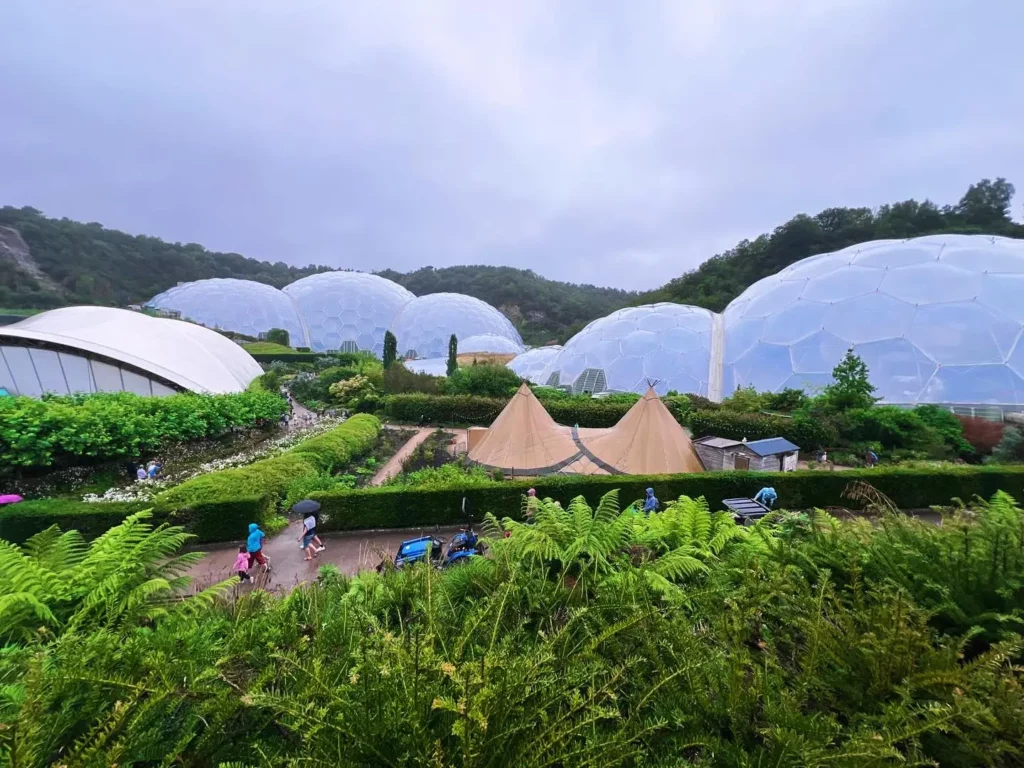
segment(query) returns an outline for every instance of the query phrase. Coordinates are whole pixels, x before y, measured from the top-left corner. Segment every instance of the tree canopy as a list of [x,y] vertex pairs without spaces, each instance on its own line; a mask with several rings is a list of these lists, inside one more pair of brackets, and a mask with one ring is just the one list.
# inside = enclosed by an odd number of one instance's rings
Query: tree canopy
[[834,251],[862,242],[879,239],[898,239],[944,233],[987,234],[1024,238],[1024,226],[1009,218],[1015,187],[1002,177],[993,180],[985,179],[971,185],[957,204],[940,207],[931,201],[910,200],[883,205],[876,210],[868,208],[829,208],[813,216],[799,214],[769,234],[764,234],[753,240],[743,240],[731,250],[714,256],[694,270],[674,279],[660,289],[640,294],[633,304],[669,301],[704,307],[719,312],[751,284],[809,256]]

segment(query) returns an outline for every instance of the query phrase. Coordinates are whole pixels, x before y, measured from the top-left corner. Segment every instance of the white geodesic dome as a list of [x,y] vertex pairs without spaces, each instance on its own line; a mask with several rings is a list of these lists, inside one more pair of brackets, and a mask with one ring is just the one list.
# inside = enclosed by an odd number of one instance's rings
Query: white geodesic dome
[[603,389],[644,393],[650,380],[660,395],[672,390],[707,396],[710,382],[711,342],[714,314],[701,308],[665,302],[619,310],[590,324],[569,340],[550,366],[551,373],[558,373],[559,385],[572,385],[575,391],[599,391]]
[[464,339],[458,339],[458,354],[479,353],[504,354],[518,354],[523,351],[523,345],[504,336],[494,334],[480,334]]
[[365,273],[337,271],[311,275],[286,286],[283,290],[295,303],[308,331],[309,345],[313,351],[368,351],[382,358],[384,337],[400,310],[414,298],[413,294],[398,284],[379,276]]
[[155,296],[146,303],[147,307],[178,312],[181,317],[213,329],[227,330],[254,337],[275,327],[288,331],[291,346],[303,346],[307,342],[299,313],[289,297],[279,289],[259,282],[229,278],[213,278],[179,284]]
[[391,329],[396,337],[399,354],[407,358],[438,358],[447,356],[450,336],[454,333],[461,344],[461,340],[485,334],[504,337],[522,348],[522,339],[510,321],[499,311],[487,303],[470,296],[454,293],[436,293],[416,298],[405,305],[392,324]]
[[776,391],[789,387],[814,391],[830,383],[833,368],[850,347],[867,363],[877,396],[889,403],[1024,404],[1024,241],[981,235],[941,235],[902,240],[875,241],[804,259],[751,286],[725,309],[724,396],[738,387],[753,386],[760,391]]
[[518,355],[505,365],[518,375],[534,384],[546,385],[550,374],[551,363],[555,360],[562,348],[559,344],[530,349]]

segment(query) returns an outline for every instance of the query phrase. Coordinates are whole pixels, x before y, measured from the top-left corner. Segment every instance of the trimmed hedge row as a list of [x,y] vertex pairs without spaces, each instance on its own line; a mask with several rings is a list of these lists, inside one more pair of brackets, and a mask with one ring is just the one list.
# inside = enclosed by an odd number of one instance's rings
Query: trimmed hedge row
[[653,487],[662,502],[684,495],[692,497],[704,496],[713,509],[721,509],[722,499],[753,496],[762,486],[771,485],[778,491],[780,508],[797,509],[858,506],[841,495],[852,480],[866,480],[904,509],[920,509],[948,503],[955,498],[968,499],[976,495],[987,498],[1001,489],[1018,498],[1024,498],[1024,467],[954,467],[939,469],[856,470],[836,472],[804,471],[786,473],[726,472],[654,476],[556,476],[528,481],[503,482],[488,486],[453,487],[441,490],[414,490],[392,487],[314,493],[312,497],[322,504],[321,530],[334,531],[374,528],[400,528],[463,523],[460,508],[465,496],[479,521],[487,511],[499,517],[518,517],[523,495],[533,486],[541,497],[551,497],[565,504],[581,494],[593,505],[609,490],[619,488],[621,505],[642,498],[646,487]]
[[292,363],[301,363],[314,362],[325,355],[324,353],[302,352],[297,351],[292,353],[286,353],[282,352],[276,353],[249,353],[252,358],[258,362],[263,363],[269,363],[277,361]]
[[[832,425],[804,417],[788,418],[764,414],[733,413],[722,410],[703,410],[683,411],[679,405],[679,398],[669,398],[667,404],[677,420],[692,431],[694,437],[713,435],[735,439],[753,440],[780,436],[790,440],[806,451],[833,446],[838,440],[838,434]],[[460,424],[489,425],[507,404],[507,400],[463,395],[396,394],[385,398],[382,410],[387,417],[403,423]],[[557,423],[588,428],[605,428],[614,426],[633,405],[626,403],[607,402],[599,399],[587,400],[567,399],[543,401],[544,407]]]
[[264,496],[203,503],[180,509],[165,505],[141,502],[102,502],[92,503],[61,499],[41,499],[10,505],[0,512],[0,539],[20,544],[35,534],[55,524],[63,530],[77,529],[88,539],[96,538],[121,522],[130,514],[147,509],[152,511],[154,524],[167,523],[184,526],[200,543],[242,539],[249,522],[264,521],[275,511],[276,501],[269,495]]
[[697,438],[711,435],[738,440],[756,440],[775,437],[784,437],[800,447],[804,451],[812,451],[837,445],[840,435],[833,424],[803,416],[789,418],[764,414],[732,413],[722,410],[696,410],[687,414],[684,422],[690,429],[693,437]]
[[28,501],[6,506],[0,512],[0,537],[17,543],[55,524],[65,530],[78,529],[88,537],[96,537],[139,509],[152,509],[155,521],[182,525],[202,543],[242,539],[249,522],[263,522],[274,513],[295,480],[322,472],[329,472],[370,450],[375,443],[380,430],[380,421],[372,415],[360,414],[329,431],[300,443],[285,453],[242,467],[202,475],[160,494],[150,503],[105,502],[89,503],[56,499]]
[[334,429],[304,441],[282,454],[241,467],[205,474],[187,481],[159,495],[156,500],[158,505],[166,505],[176,508],[191,507],[199,503],[217,502],[237,498],[252,498],[269,494],[278,499],[283,498],[292,482],[302,477],[332,470],[347,463],[374,445],[380,429],[380,422],[374,415],[358,414]]

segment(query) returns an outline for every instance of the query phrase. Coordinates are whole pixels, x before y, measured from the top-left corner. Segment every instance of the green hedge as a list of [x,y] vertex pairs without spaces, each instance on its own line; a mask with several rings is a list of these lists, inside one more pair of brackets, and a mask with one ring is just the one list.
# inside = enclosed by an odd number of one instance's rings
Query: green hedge
[[1017,498],[1024,498],[1024,467],[951,467],[931,469],[858,470],[837,472],[807,471],[784,473],[725,472],[656,476],[558,476],[480,486],[455,487],[442,490],[413,490],[397,487],[322,492],[311,495],[323,505],[321,530],[332,531],[371,528],[399,528],[462,523],[460,508],[463,495],[468,499],[478,521],[488,511],[500,517],[518,517],[522,495],[533,486],[541,497],[551,497],[564,503],[581,494],[593,505],[608,491],[618,487],[622,504],[642,498],[646,487],[653,487],[662,501],[682,496],[704,496],[712,507],[720,509],[723,498],[753,496],[762,486],[771,485],[778,491],[778,506],[790,509],[853,507],[857,504],[841,497],[844,490],[853,480],[865,480],[892,499],[902,509],[920,509],[947,503],[954,498],[988,497],[1002,489]]
[[[834,426],[806,417],[788,418],[774,415],[734,413],[722,410],[686,410],[687,402],[681,398],[667,398],[666,403],[675,418],[690,429],[694,437],[713,435],[735,439],[753,440],[772,437],[785,437],[807,451],[833,447],[839,439]],[[490,425],[508,402],[504,399],[457,395],[396,394],[384,398],[383,413],[395,421],[409,423]],[[542,400],[544,407],[557,423],[588,428],[604,428],[614,426],[633,405],[626,403],[608,402],[600,399],[567,399]]]
[[295,480],[322,472],[331,472],[374,447],[380,428],[380,421],[372,415],[361,414],[353,417],[334,429],[300,443],[285,453],[242,467],[205,474],[166,491],[148,503],[97,502],[91,503],[54,499],[22,502],[0,509],[0,537],[17,543],[55,524],[65,530],[78,529],[88,537],[94,537],[120,522],[126,516],[141,509],[152,509],[156,520],[182,525],[201,542],[229,541],[243,538],[249,522],[264,522],[276,509]]
[[172,506],[141,502],[105,502],[89,503],[80,501],[59,499],[46,499],[23,502],[7,506],[0,511],[0,539],[21,544],[33,535],[54,525],[64,530],[78,529],[87,539],[95,538],[121,522],[128,515],[144,509],[152,510],[154,523],[165,522],[183,526],[201,543],[244,539],[249,522],[264,522],[275,510],[275,499],[268,495],[262,497],[246,498],[201,503],[190,507],[178,509]]
[[218,433],[235,426],[251,425],[279,418],[287,408],[285,400],[275,393],[249,391],[221,395],[179,394],[167,397],[146,397],[127,392],[48,397],[41,399],[24,397],[0,398],[0,467],[46,467],[58,462],[109,460],[119,458],[137,458],[170,442],[186,441]]
[[159,495],[156,500],[158,504],[176,508],[191,507],[199,503],[220,502],[228,499],[257,497],[269,494],[276,499],[283,498],[292,482],[302,477],[322,472],[329,472],[367,451],[375,444],[380,428],[380,421],[374,416],[360,413],[330,431],[304,441],[282,454],[241,467],[205,474],[185,482]]
[[722,410],[695,410],[686,415],[685,422],[690,429],[693,437],[697,438],[711,435],[738,440],[744,439],[755,440],[776,437],[784,437],[800,447],[804,451],[812,451],[822,448],[833,448],[839,440],[839,435],[834,425],[824,421],[803,416],[789,418],[765,414],[732,413]]
[[323,353],[301,352],[296,351],[289,353],[284,352],[264,353],[249,353],[252,358],[261,363],[268,363],[279,361],[289,363],[301,363],[314,362],[322,357],[327,356]]

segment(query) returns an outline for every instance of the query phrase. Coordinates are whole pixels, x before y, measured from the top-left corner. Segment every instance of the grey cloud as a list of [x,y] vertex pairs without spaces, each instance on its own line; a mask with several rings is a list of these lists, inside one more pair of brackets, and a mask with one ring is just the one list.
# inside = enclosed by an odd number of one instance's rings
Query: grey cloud
[[872,205],[913,196],[952,201],[981,176],[1004,175],[1024,185],[1023,66],[1015,52],[1024,10],[1011,2],[971,7],[956,0],[884,2],[675,3],[671,0],[618,4],[520,2],[482,6],[449,0],[403,5],[399,15],[372,3],[172,2],[13,0],[0,57],[0,201],[262,258],[370,269],[487,262],[527,267],[554,278],[642,288],[658,285],[738,240],[772,228],[793,214],[834,205]]

